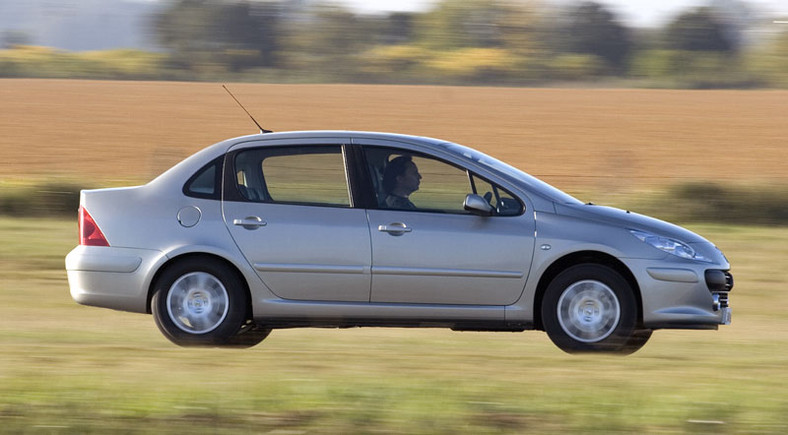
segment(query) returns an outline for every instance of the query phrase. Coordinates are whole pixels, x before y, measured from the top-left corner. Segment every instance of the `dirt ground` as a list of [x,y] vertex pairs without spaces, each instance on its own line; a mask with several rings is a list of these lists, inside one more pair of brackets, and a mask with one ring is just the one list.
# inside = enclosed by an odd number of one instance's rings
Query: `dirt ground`
[[[714,180],[726,182],[787,183],[788,91],[729,91],[546,89],[411,86],[232,84],[228,85],[264,127],[277,131],[323,129],[386,131],[438,137],[473,147],[506,161],[561,188],[584,188],[610,190],[649,188],[691,180]],[[217,83],[142,82],[0,79],[0,180],[20,181],[57,176],[109,183],[127,180],[146,181],[193,152],[223,139],[257,132],[253,124]]]

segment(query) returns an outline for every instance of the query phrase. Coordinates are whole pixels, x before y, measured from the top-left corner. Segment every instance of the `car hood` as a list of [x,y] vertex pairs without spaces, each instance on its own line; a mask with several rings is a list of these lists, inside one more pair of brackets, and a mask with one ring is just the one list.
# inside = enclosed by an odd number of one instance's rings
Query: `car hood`
[[585,220],[592,220],[605,224],[625,228],[646,231],[654,234],[679,240],[688,243],[710,243],[709,241],[697,234],[682,227],[651,217],[611,207],[588,204],[577,205],[573,204],[556,204],[556,212],[559,214]]

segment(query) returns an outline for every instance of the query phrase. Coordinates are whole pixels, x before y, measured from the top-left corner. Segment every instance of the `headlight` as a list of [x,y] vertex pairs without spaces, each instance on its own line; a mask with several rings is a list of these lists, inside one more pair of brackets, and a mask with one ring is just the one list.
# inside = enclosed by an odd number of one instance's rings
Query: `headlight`
[[656,235],[648,232],[636,230],[629,230],[633,235],[642,241],[656,248],[673,255],[686,259],[704,262],[712,262],[709,259],[699,254],[691,247],[687,244],[678,240],[673,239]]

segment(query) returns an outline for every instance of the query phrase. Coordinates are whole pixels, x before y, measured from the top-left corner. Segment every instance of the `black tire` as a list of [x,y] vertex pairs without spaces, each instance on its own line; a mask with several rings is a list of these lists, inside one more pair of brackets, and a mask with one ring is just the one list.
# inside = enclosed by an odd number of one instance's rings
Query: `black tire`
[[643,329],[641,330],[636,330],[624,346],[620,349],[619,349],[618,353],[622,355],[628,355],[636,352],[643,347],[650,338],[653,331],[649,329]]
[[218,261],[207,258],[193,257],[172,264],[160,275],[155,284],[152,302],[152,312],[156,324],[165,337],[179,346],[221,346],[230,343],[246,323],[248,315],[248,297],[243,283],[236,273]]
[[568,268],[553,279],[546,290],[541,307],[542,320],[545,331],[556,346],[568,353],[596,352],[625,354],[633,352],[641,347],[650,337],[650,331],[645,335],[637,331],[638,311],[634,290],[618,272],[606,266],[595,264],[582,264]]
[[250,321],[244,326],[238,332],[225,343],[221,347],[244,348],[252,347],[263,341],[270,333],[272,329],[262,328]]

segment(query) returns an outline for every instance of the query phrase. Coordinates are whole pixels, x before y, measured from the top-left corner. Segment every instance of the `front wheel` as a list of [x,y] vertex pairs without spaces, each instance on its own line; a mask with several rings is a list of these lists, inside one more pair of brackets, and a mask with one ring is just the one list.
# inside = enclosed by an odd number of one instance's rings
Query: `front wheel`
[[650,330],[647,334],[637,329],[638,311],[634,290],[619,273],[608,267],[595,264],[584,264],[571,267],[555,277],[546,290],[541,307],[542,320],[545,331],[556,346],[568,353],[590,352],[631,353],[643,346],[650,336]]
[[174,264],[167,268],[156,281],[152,303],[152,310],[155,322],[163,335],[176,344],[182,346],[222,346],[233,342],[238,333],[246,323],[248,302],[244,286],[238,275],[222,264],[213,260],[204,258],[191,258]]
[[249,320],[237,333],[220,347],[239,348],[247,348],[255,346],[267,338],[271,331],[271,329],[259,326]]

